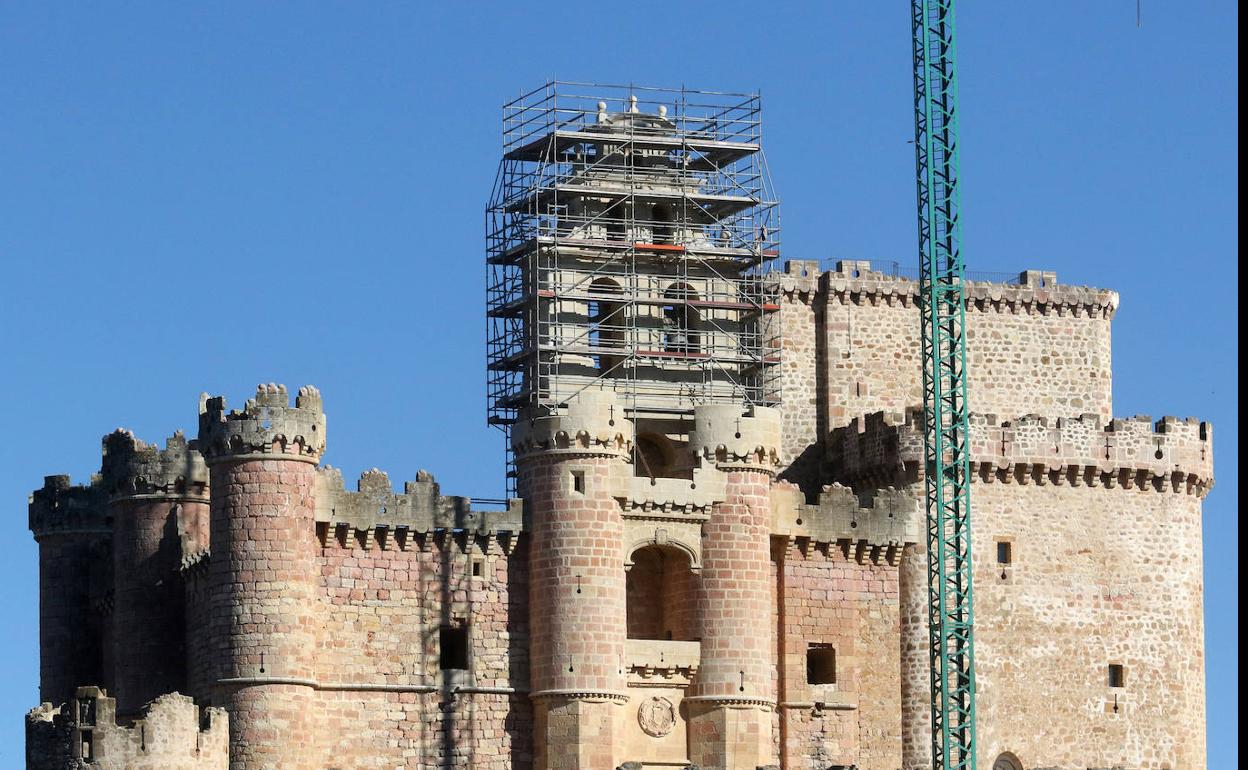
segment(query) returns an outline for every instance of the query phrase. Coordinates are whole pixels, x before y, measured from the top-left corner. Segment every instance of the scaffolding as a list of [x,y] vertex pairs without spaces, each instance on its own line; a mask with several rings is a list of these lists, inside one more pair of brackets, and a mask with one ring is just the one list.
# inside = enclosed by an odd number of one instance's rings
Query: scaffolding
[[488,421],[508,434],[523,409],[556,414],[588,387],[618,391],[629,418],[682,419],[699,403],[773,404],[777,401],[778,328],[769,317],[780,308],[763,277],[779,250],[779,218],[761,148],[761,108],[759,95],[551,81],[503,106],[503,154],[486,220]]

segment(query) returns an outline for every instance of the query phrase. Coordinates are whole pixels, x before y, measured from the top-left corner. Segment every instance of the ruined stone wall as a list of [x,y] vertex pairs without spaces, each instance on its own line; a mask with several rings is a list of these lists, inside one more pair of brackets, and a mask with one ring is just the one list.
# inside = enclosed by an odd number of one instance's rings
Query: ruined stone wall
[[229,736],[226,715],[219,709],[200,710],[190,697],[174,694],[163,695],[146,706],[132,723],[118,724],[114,700],[97,687],[82,687],[65,705],[55,707],[46,703],[28,713],[26,720],[27,742],[27,770],[77,770],[82,767],[100,770],[226,770],[229,762]]
[[[821,770],[832,764],[855,764],[863,770],[891,770],[900,764],[900,700],[897,567],[882,558],[860,558],[847,544],[798,542],[786,542],[780,557],[779,589],[782,744],[784,766],[796,770]],[[813,646],[835,651],[835,683],[809,683],[807,663]]]

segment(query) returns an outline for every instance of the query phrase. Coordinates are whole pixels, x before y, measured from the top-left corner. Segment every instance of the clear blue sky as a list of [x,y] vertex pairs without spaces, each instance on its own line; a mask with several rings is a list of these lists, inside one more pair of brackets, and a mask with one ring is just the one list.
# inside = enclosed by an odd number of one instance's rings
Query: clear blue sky
[[[26,497],[46,474],[69,472],[83,480],[98,467],[100,436],[121,425],[152,441],[178,428],[194,433],[198,393],[224,394],[238,406],[259,380],[320,386],[330,415],[328,462],[353,475],[377,465],[399,481],[426,467],[455,494],[499,495],[502,441],[484,425],[482,214],[496,170],[501,102],[555,74],[561,78],[762,91],[765,111],[765,145],[782,206],[785,256],[916,260],[908,3],[778,5],[722,1],[705,4],[444,3],[441,11],[415,3],[3,4],[0,13],[0,358],[4,362],[0,494],[11,528],[0,542],[0,618],[0,768],[21,766],[21,714],[37,702],[36,548],[26,529]],[[1238,14],[1234,2],[1144,3],[1141,28],[1132,0],[1095,2],[968,3],[959,14],[965,241],[970,267],[983,270],[1053,269],[1065,281],[1115,288],[1122,296],[1114,331],[1115,413],[1195,415],[1214,422],[1218,482],[1205,507],[1210,767],[1233,767],[1237,757],[1237,484]]]

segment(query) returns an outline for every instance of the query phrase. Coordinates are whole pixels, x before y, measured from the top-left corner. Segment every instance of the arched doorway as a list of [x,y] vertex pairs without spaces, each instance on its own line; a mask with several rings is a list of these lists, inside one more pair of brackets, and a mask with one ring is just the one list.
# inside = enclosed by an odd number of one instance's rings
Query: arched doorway
[[1022,763],[1015,755],[1009,752],[1006,752],[999,755],[994,761],[992,766],[992,770],[1024,770]]
[[651,545],[639,549],[631,555],[632,565],[626,575],[626,626],[628,639],[692,641],[695,633],[696,577],[692,571],[690,558],[683,550],[670,546]]

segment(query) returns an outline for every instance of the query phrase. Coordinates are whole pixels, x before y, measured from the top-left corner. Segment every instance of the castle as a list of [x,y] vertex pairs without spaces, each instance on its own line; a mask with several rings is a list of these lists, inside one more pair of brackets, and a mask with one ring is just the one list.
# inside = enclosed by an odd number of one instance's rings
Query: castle
[[[323,464],[328,426],[319,391],[263,384],[240,411],[202,396],[195,440],[176,432],[161,449],[120,430],[104,438],[101,472],[82,486],[53,475],[30,498],[30,527],[40,548],[40,700],[27,717],[27,769],[298,770],[461,767],[529,770],[930,768],[930,717],[918,290],[916,281],[868,262],[789,261],[771,271],[780,227],[760,157],[757,97],[546,85],[505,107],[504,157],[487,232],[490,420],[505,432],[514,494],[500,505],[445,495],[424,471],[397,493],[385,472],[370,470],[348,491],[341,473]],[[1110,327],[1119,298],[1108,290],[1061,284],[1051,272],[1025,271],[1015,279],[967,282],[979,765],[994,770],[1101,768],[1186,770],[1205,767],[1201,503],[1213,484],[1211,426],[1192,419],[1111,416]]]

